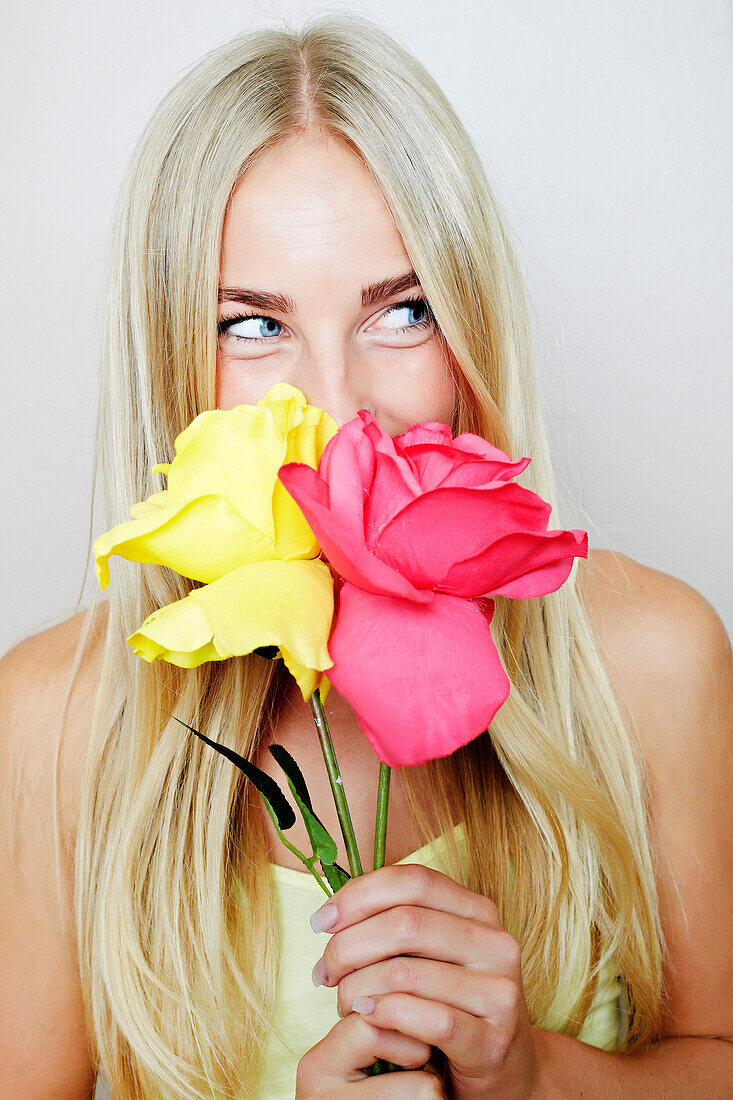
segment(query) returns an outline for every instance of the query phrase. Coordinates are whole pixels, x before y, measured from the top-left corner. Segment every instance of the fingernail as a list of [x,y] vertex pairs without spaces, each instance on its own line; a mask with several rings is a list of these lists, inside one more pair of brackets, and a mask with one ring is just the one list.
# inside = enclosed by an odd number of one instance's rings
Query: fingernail
[[368,997],[356,997],[352,1004],[352,1010],[360,1013],[361,1014],[368,1014],[372,1012],[375,1006],[375,999]]
[[345,1017],[345,1013],[341,1010],[340,1005],[337,1004],[337,1013],[340,1018],[344,1018]]
[[325,984],[327,977],[323,957],[319,958],[312,971],[312,978],[314,986],[318,987]]
[[314,932],[322,932],[334,926],[338,918],[338,911],[335,905],[329,902],[325,904],[320,908],[311,916],[310,921],[311,926]]

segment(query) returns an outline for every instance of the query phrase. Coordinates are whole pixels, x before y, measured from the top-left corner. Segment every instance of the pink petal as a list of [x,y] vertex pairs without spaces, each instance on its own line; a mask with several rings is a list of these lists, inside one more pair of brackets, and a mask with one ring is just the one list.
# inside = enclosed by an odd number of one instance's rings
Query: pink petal
[[427,421],[413,426],[395,438],[395,443],[399,451],[404,451],[416,445],[433,444],[449,446],[455,450],[500,463],[512,464],[511,457],[475,433],[463,433],[453,438],[450,428],[443,423]]
[[[376,468],[373,446],[364,433],[362,420],[356,417],[340,427],[338,432],[329,440],[321,457],[318,468],[319,475],[324,482],[329,483],[336,480],[344,465],[351,463],[354,467],[354,481],[369,489],[373,480]],[[329,497],[333,500],[333,490]]]
[[452,433],[448,425],[440,422],[425,421],[414,425],[398,436],[394,437],[395,445],[400,452],[415,445],[427,444],[431,445],[438,444],[451,446],[453,442]]
[[[522,471],[529,463],[529,457],[513,462],[509,455],[495,447],[482,437],[472,433],[463,433],[454,439],[448,425],[427,421],[414,426],[395,438],[395,448],[409,458],[417,470],[423,491],[428,491],[438,487],[448,475],[454,474],[447,484],[455,485],[459,484],[484,485],[493,480],[508,480]],[[468,463],[475,463],[480,460],[468,473],[468,481],[455,472]]]
[[509,455],[493,445],[477,434],[467,432],[456,436],[453,442],[453,446],[460,450],[481,456],[482,458],[497,462],[512,463],[512,459]]
[[359,522],[358,514],[353,510],[344,514],[331,510],[327,486],[312,467],[302,463],[285,463],[279,470],[280,480],[301,509],[326,557],[339,575],[373,593],[386,593],[423,603],[432,601],[432,594],[415,588],[410,582],[373,554],[364,543],[363,527]]
[[465,454],[450,447],[440,447],[435,445],[425,446],[415,445],[407,453],[417,472],[424,492],[439,488],[458,486],[473,487],[487,487],[493,484],[508,481],[523,471],[530,462],[530,458],[522,458],[515,462],[497,462]]
[[553,592],[560,588],[570,574],[574,557],[588,557],[587,532],[579,530],[555,530],[546,532],[517,531],[500,538],[475,556],[453,565],[439,585],[439,590],[456,596],[499,595],[515,598],[528,598]]
[[362,419],[365,433],[374,450],[376,469],[365,504],[365,530],[367,546],[372,547],[381,531],[397,512],[422,492],[420,481],[410,460],[397,452],[393,439],[381,427],[371,414],[363,409],[359,415]]
[[342,426],[328,442],[319,463],[318,476],[327,487],[326,499],[331,510],[339,515],[340,523],[355,536],[364,529],[364,490],[369,490],[374,477],[376,466],[373,449],[368,439],[364,436],[362,422],[357,418]]
[[412,766],[450,754],[485,731],[510,692],[510,683],[499,658],[489,628],[494,603],[484,600],[485,611],[474,601],[437,594],[430,605],[420,605],[387,596],[375,596],[345,583],[337,597],[337,607],[327,648],[334,663],[327,673],[332,686],[352,705],[357,718],[379,759],[392,767]]
[[[424,495],[407,505],[386,527],[374,548],[379,557],[418,587],[425,588],[441,585],[448,572],[456,563],[479,554],[498,539],[518,529],[533,532],[546,530],[552,508],[537,495],[519,485],[498,483],[495,487],[476,489],[468,487],[440,488]],[[486,589],[479,589],[473,594],[478,595]]]

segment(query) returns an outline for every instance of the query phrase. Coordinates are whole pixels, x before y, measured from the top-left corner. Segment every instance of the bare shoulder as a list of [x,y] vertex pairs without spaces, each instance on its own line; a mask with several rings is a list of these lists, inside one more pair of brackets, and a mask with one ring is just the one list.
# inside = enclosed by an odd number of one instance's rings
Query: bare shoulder
[[80,1100],[91,1095],[94,1077],[89,1058],[84,1009],[77,962],[73,917],[73,855],[82,763],[87,744],[106,621],[106,606],[102,604],[22,641],[0,659],[0,810],[2,825],[0,836],[0,929],[0,971],[4,974],[0,992],[0,1054],[4,1088],[17,1100],[53,1096],[63,1100]]
[[[58,756],[58,787],[67,841],[73,844],[75,824],[73,810],[78,804],[81,764],[86,748],[101,661],[107,617],[107,604],[102,602],[22,641],[0,658],[0,748],[6,774],[38,780]],[[83,640],[84,645],[76,668],[77,651]]]
[[668,1000],[665,1012],[665,1034],[733,1037],[733,1005],[728,994],[733,980],[733,911],[729,903],[733,887],[733,851],[729,794],[733,788],[733,655],[726,628],[712,604],[688,583],[616,553],[596,551],[579,586],[625,717],[638,739],[646,769],[650,822],[662,919],[669,955],[664,971]]
[[648,751],[671,731],[668,717],[692,716],[701,705],[708,713],[712,704],[723,706],[732,657],[730,640],[717,610],[701,593],[681,579],[654,569],[620,553],[604,550],[591,551],[579,584],[581,595],[623,707]]

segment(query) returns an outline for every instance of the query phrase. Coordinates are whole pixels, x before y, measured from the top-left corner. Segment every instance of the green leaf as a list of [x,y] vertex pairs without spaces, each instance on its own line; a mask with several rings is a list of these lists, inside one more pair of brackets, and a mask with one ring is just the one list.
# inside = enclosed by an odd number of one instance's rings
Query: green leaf
[[296,761],[284,746],[277,743],[273,743],[268,746],[270,752],[285,773],[298,795],[300,801],[306,804],[309,810],[313,812],[312,801],[303,775]]
[[273,778],[227,746],[212,740],[178,718],[171,716],[204,742],[229,760],[251,780],[264,800],[267,809],[278,831],[291,828],[296,820],[295,813],[283,792]]
[[334,864],[337,854],[337,845],[313,810],[312,803],[305,780],[295,760],[283,745],[275,743],[268,746],[270,752],[285,773],[292,793],[301,812],[312,845],[313,853],[320,861],[325,875],[328,879],[327,867]]
[[336,893],[352,876],[337,864],[335,863],[331,865],[326,864],[323,869],[324,874],[329,884]]

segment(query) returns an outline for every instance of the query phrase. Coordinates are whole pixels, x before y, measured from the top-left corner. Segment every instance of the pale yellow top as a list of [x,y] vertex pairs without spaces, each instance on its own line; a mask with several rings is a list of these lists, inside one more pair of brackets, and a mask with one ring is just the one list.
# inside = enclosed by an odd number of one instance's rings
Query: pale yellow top
[[[269,1040],[259,1081],[258,1096],[268,1100],[293,1100],[297,1065],[302,1055],[324,1037],[338,1021],[336,987],[314,987],[311,978],[312,969],[328,942],[328,933],[317,934],[312,931],[309,921],[311,915],[327,898],[311,874],[271,863],[278,917],[281,927],[282,945],[274,1019],[287,1041],[290,1051],[274,1036]],[[623,979],[614,966],[608,966],[601,973],[596,995],[579,1037],[584,1042],[603,1049],[616,1050],[623,1032]],[[445,871],[440,860],[446,844],[441,835],[397,862],[401,864],[421,864]],[[466,842],[463,822],[455,827],[459,847]]]

